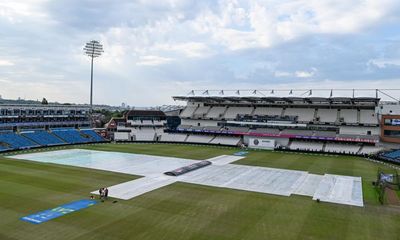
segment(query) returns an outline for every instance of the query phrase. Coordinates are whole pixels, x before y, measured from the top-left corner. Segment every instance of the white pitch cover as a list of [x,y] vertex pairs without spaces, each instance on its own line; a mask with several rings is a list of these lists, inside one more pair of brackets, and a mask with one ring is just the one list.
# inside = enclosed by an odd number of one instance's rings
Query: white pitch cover
[[[234,189],[286,196],[294,194],[313,197],[314,200],[362,207],[363,205],[362,182],[360,177],[333,175],[328,174],[322,175],[310,174],[305,171],[301,171],[234,164],[231,163],[244,157],[224,155],[208,159],[213,164],[177,177],[167,176],[162,173],[198,162],[200,160],[194,160],[178,158],[126,153],[86,150],[80,149],[69,149],[57,151],[33,153],[9,156],[9,158],[23,159],[48,163],[67,165],[144,176],[138,179],[109,187],[109,196],[116,198],[127,200],[174,183],[178,181],[209,186]],[[93,195],[98,193],[94,190]]]

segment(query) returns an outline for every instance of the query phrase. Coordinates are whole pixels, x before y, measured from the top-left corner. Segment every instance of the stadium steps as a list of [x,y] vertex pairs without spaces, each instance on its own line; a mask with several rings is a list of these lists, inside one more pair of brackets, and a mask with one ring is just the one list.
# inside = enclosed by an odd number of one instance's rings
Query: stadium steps
[[43,145],[28,137],[22,134],[18,133],[15,133],[22,137],[30,141],[31,142],[32,142],[38,145],[39,146],[43,146]]
[[48,133],[52,135],[63,142],[64,143],[68,144],[66,141],[57,135],[52,133],[53,132],[49,130]]
[[189,134],[187,134],[183,142],[187,142],[188,137],[189,139]]
[[206,119],[206,115],[207,117],[210,111],[211,111],[212,107],[210,107],[204,115],[204,119]]
[[[17,132],[15,132],[15,134],[33,143],[37,145],[36,147],[41,146],[43,146],[39,143],[38,143],[35,141]],[[33,147],[35,147],[34,145]]]
[[282,108],[281,112],[279,116],[281,116],[281,117],[286,115],[286,108]]
[[340,108],[337,112],[337,116],[335,122],[335,124],[339,124],[340,122]]
[[225,115],[228,110],[230,107],[226,107],[224,111],[220,117],[221,118],[225,118]]
[[318,108],[316,108],[314,112],[313,121],[314,123],[316,118],[317,118],[318,114]]
[[360,149],[357,151],[357,154],[360,154],[362,151],[364,147],[364,145],[361,145]]
[[217,136],[216,134],[215,137],[214,135],[208,143],[211,143]]
[[253,109],[251,113],[249,114],[252,116],[254,116],[254,112],[256,111],[256,107],[253,107]]

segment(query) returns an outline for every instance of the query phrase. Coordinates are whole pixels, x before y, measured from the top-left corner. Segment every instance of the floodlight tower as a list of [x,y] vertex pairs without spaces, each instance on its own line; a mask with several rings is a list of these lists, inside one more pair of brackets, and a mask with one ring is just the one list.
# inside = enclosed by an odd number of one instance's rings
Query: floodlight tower
[[103,47],[98,41],[94,40],[93,40],[85,44],[87,45],[84,47],[85,54],[91,57],[91,75],[90,94],[90,111],[92,114],[93,108],[93,59],[100,56],[104,51],[103,51]]

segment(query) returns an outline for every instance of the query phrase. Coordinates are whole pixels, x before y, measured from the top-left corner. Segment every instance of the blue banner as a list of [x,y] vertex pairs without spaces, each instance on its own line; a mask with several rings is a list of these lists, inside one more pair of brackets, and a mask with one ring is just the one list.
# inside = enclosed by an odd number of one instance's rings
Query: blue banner
[[97,201],[93,200],[80,200],[78,201],[73,202],[51,209],[42,211],[25,217],[22,217],[21,220],[35,224],[39,224],[64,215],[76,211],[89,207],[97,203]]

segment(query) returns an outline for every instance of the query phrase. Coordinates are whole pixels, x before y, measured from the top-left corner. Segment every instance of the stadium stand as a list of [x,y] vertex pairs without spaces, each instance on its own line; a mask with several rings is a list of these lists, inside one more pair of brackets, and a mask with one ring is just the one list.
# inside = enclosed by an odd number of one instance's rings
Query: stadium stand
[[137,128],[134,132],[135,140],[138,141],[154,141],[156,136],[156,132],[154,128],[147,127],[143,127],[141,128]]
[[379,127],[368,127],[350,126],[340,126],[339,130],[339,134],[355,135],[359,136],[364,135],[379,135],[380,131]]
[[340,118],[342,119],[341,123],[342,122],[349,124],[354,124],[358,123],[357,110],[353,109],[341,109],[340,112]]
[[395,159],[400,159],[400,150],[396,150],[394,151],[388,152],[384,154],[385,157]]
[[184,142],[187,136],[187,134],[166,133],[162,133],[161,136],[160,141],[167,142]]
[[42,131],[35,131],[21,132],[21,135],[32,140],[33,141],[43,146],[58,145],[66,144],[66,142],[44,130],[40,130]]
[[209,111],[206,116],[206,118],[211,119],[217,119],[222,118],[224,113],[226,109],[226,107],[212,107]]
[[280,130],[279,129],[271,128],[256,128],[258,129],[253,129],[248,132],[257,133],[263,133],[276,134],[280,134]]
[[360,123],[365,124],[370,124],[377,125],[378,123],[378,119],[376,115],[374,110],[360,110]]
[[88,135],[96,142],[103,142],[106,140],[98,134],[92,129],[81,129],[80,132],[84,134]]
[[319,118],[319,122],[326,123],[335,123],[337,120],[337,109],[321,109],[321,108],[317,110],[317,117]]
[[277,116],[281,116],[282,114],[282,108],[268,107],[256,107],[254,111],[253,115],[262,115]]
[[4,133],[0,133],[0,145],[4,147],[6,147],[10,149],[22,149],[34,147],[40,146],[39,145],[28,139],[22,136],[12,132],[8,132]]
[[6,151],[10,149],[11,148],[7,145],[5,145],[5,143],[0,142],[0,153],[2,151]]
[[242,115],[249,115],[253,112],[254,108],[252,107],[228,107],[228,108],[224,116],[225,119],[235,119],[239,114]]
[[188,118],[192,117],[193,113],[196,111],[197,107],[198,106],[186,106],[186,108],[181,112],[180,116],[183,118]]
[[80,133],[78,130],[74,129],[52,129],[51,132],[55,135],[64,140],[65,142],[73,144],[78,143],[83,143],[94,142],[95,140],[91,137],[85,134]]
[[298,121],[303,122],[310,122],[314,120],[315,109],[311,108],[286,108],[285,111],[285,115],[288,116],[296,116],[298,117]]
[[323,151],[323,149],[324,143],[320,142],[312,142],[298,141],[294,140],[290,145],[290,149],[294,150],[311,151]]
[[194,135],[189,135],[186,141],[186,142],[195,143],[208,143],[215,137],[208,135],[196,135],[192,134]]
[[207,113],[210,109],[210,107],[208,106],[201,106],[203,107],[199,107],[194,111],[193,116],[193,118],[204,118]]
[[342,153],[353,154],[357,154],[359,151],[361,146],[352,144],[333,143],[326,143],[325,150],[326,152],[335,153]]
[[240,141],[240,137],[236,137],[222,136],[217,136],[213,139],[212,139],[210,143],[215,144],[227,145],[236,146],[238,145]]
[[377,153],[383,150],[383,148],[381,147],[371,146],[366,145],[362,146],[362,147],[359,152],[361,154],[372,154]]

